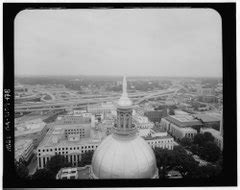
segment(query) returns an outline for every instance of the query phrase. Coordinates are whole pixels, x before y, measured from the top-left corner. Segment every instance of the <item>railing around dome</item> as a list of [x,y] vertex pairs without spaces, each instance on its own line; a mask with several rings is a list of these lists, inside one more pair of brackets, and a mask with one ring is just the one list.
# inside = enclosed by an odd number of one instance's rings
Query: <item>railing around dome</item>
[[132,128],[120,128],[116,125],[118,124],[114,124],[113,131],[114,134],[125,136],[132,135],[136,134],[137,130],[136,126],[134,125],[136,124],[132,124],[131,127]]

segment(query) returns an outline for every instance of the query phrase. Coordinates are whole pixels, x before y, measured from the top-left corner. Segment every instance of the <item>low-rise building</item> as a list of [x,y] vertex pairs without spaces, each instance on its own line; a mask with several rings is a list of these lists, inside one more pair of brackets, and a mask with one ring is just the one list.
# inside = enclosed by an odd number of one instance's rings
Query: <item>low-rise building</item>
[[[45,167],[47,162],[49,161],[52,156],[59,154],[64,156],[73,166],[77,166],[81,158],[81,154],[85,153],[89,151],[93,151],[97,148],[105,134],[101,133],[101,131],[95,131],[95,129],[90,127],[90,125],[82,127],[80,124],[76,124],[74,125],[58,125],[54,126],[50,129],[41,143],[37,149],[38,168],[40,169]],[[83,127],[87,132],[83,131]]]
[[30,139],[24,139],[26,140],[20,139],[22,140],[15,140],[15,158],[18,162],[21,159],[26,162],[28,162],[33,154],[34,144],[33,146],[33,141]]
[[174,145],[173,142],[174,144],[174,139],[169,135],[165,136],[158,136],[152,137],[154,136],[149,136],[143,137],[152,148],[156,148],[155,147],[172,150]]
[[163,118],[160,124],[161,126],[162,127],[166,129],[168,133],[178,140],[183,139],[181,138],[187,137],[192,139],[198,132],[203,125],[201,122],[190,115],[173,115]]
[[167,131],[162,128],[161,128],[154,126],[153,128],[145,129],[139,129],[139,135],[145,139],[149,145],[153,148],[157,147],[162,148],[166,148],[170,150],[172,150],[174,145],[174,138],[169,135],[168,135]]
[[133,120],[133,124],[135,124],[139,129],[143,129],[151,128],[155,125],[150,121],[149,121],[147,117],[139,115],[138,113],[135,113],[132,118]]

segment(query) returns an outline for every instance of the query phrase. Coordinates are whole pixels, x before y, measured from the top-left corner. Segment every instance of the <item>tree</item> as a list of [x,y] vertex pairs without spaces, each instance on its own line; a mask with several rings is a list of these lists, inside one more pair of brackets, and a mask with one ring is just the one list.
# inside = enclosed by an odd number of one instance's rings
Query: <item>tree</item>
[[180,146],[175,146],[173,150],[174,152],[175,160],[176,164],[175,169],[176,169],[180,172],[183,177],[191,177],[198,166],[198,162],[195,161],[192,156],[188,155],[186,151]]
[[205,142],[214,142],[214,138],[210,132],[205,132],[203,135],[203,136],[205,140]]
[[165,178],[166,175],[168,171],[174,167],[175,165],[175,157],[173,155],[173,151],[166,149],[164,149],[156,147],[154,150],[157,162],[157,166],[159,170],[159,177],[161,178]]
[[199,149],[198,145],[194,144],[193,143],[190,147],[190,151],[194,154],[198,154],[198,147]]
[[62,168],[66,167],[70,167],[71,165],[63,155],[56,155],[52,157],[51,158],[47,163],[46,169],[48,169],[51,173],[52,171],[53,175],[56,175],[58,171]]
[[204,147],[203,145],[201,149],[199,149],[199,155],[201,158],[206,160],[210,162],[215,162],[220,158],[221,152],[221,151],[217,145],[213,142],[210,142],[210,141],[206,143],[205,142]]
[[19,178],[24,179],[28,178],[29,174],[29,171],[27,167],[25,162],[23,161],[25,160],[19,159],[19,161],[15,160],[15,163],[16,173]]
[[180,142],[182,146],[187,147],[191,146],[192,142],[193,141],[189,138],[185,137],[181,139]]
[[204,134],[197,134],[194,136],[193,143],[200,146],[202,146],[204,144],[205,140],[204,136],[202,135]]
[[198,163],[189,155],[187,153],[181,146],[175,146],[173,150],[163,149],[159,148],[155,148],[154,151],[156,156],[157,162],[157,166],[159,170],[159,176],[160,178],[164,178],[166,176],[167,172],[173,169],[179,171],[183,177],[186,177],[191,176],[196,169],[194,168],[198,167]]
[[87,151],[86,153],[82,154],[81,161],[79,162],[79,166],[82,167],[87,166],[85,165],[90,165],[92,161],[93,153],[95,152],[91,151]]
[[35,172],[32,176],[32,179],[36,180],[37,179],[47,179],[45,180],[51,179],[55,179],[55,175],[49,170],[45,168],[44,169],[40,169]]
[[195,169],[197,170],[194,171],[194,173],[193,177],[196,178],[209,178],[219,176],[221,172],[221,168],[217,166],[215,166],[208,164],[209,165],[199,167]]

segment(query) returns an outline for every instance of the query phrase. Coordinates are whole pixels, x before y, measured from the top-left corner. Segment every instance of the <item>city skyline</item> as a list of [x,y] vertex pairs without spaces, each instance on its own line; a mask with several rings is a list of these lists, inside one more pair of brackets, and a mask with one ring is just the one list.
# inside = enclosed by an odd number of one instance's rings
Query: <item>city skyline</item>
[[80,75],[98,76],[100,75],[113,76],[115,75],[120,76],[124,75],[131,76],[196,77],[222,77],[221,18],[216,11],[209,9],[129,9],[122,10],[116,9],[99,9],[101,10],[89,9],[83,10],[27,10],[23,11],[16,16],[15,23],[15,75],[26,75],[30,76],[45,75],[51,76]]

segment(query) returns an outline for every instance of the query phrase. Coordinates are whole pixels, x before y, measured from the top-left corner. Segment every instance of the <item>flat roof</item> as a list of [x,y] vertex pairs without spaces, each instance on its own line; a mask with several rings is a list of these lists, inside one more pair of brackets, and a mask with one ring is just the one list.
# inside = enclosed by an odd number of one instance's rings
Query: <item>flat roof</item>
[[17,131],[16,129],[14,132],[15,137],[16,137],[20,136],[34,133],[42,131],[42,130],[46,125],[46,123],[42,122],[41,123],[29,124],[21,124],[18,126],[16,126]]
[[[39,146],[39,148],[48,147],[52,147],[73,146],[77,146],[85,144],[99,144],[103,136],[100,131],[95,131],[94,129],[90,129],[90,137],[82,138],[81,138],[77,141],[69,141],[65,136],[65,132],[64,132],[66,128],[58,125],[51,128],[50,129],[42,141]],[[69,128],[73,128],[73,126],[69,125],[68,124]],[[79,125],[75,125],[75,127],[78,126],[79,128]],[[56,140],[56,144],[55,142]]]
[[173,140],[173,137],[169,135],[163,136],[155,136],[155,137],[148,135],[150,136],[142,137],[146,140],[150,140],[161,139],[167,139],[172,138]]
[[194,116],[198,119],[200,119],[204,122],[215,122],[220,121],[220,118],[215,117],[207,114],[195,114]]
[[163,119],[165,119],[172,123],[173,123],[178,126],[181,127],[185,127],[198,126],[202,126],[203,124],[201,122],[190,115],[186,115],[185,114],[181,115],[174,115],[168,116]]

